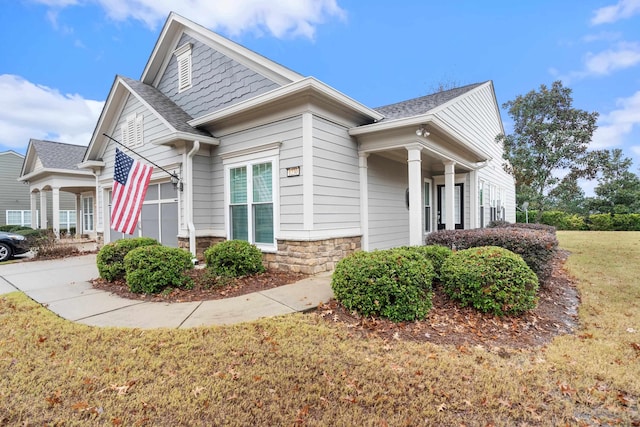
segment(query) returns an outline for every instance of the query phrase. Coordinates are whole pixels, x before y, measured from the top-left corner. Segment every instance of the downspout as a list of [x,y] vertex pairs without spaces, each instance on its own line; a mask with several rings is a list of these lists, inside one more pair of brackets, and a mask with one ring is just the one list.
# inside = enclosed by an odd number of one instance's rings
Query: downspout
[[194,207],[193,199],[193,158],[200,148],[200,142],[196,140],[193,143],[192,149],[188,152],[187,157],[186,173],[187,177],[186,189],[187,191],[186,203],[187,215],[187,224],[189,236],[189,249],[193,257],[196,257],[196,233],[195,226],[193,222],[193,205]]

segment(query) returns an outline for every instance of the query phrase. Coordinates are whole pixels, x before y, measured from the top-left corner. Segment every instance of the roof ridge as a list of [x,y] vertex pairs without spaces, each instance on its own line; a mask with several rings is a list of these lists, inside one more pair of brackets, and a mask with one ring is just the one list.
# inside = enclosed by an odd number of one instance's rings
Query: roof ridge
[[384,108],[408,102],[417,100],[422,99],[436,95],[441,95],[446,94],[453,91],[457,91],[463,89],[470,88],[471,86],[476,87],[487,82],[488,81],[473,83],[445,90],[430,93],[430,94],[423,95],[384,105],[374,108],[375,110]]

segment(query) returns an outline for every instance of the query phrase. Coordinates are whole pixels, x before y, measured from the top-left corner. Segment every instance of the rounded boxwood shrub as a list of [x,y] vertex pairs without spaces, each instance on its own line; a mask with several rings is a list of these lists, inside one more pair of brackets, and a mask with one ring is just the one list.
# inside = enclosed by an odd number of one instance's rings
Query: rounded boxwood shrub
[[128,253],[124,259],[126,274],[126,282],[131,292],[151,294],[160,292],[168,287],[189,288],[193,287],[193,280],[184,273],[193,267],[192,256],[187,250],[158,245],[148,245],[135,248]]
[[240,277],[264,272],[265,268],[262,261],[262,254],[260,249],[246,241],[238,240],[228,240],[210,247],[204,251],[204,256],[207,269],[217,275],[225,277]]
[[147,237],[135,237],[137,238],[122,239],[106,244],[101,248],[96,257],[97,265],[100,277],[108,281],[123,280],[125,276],[124,258],[130,251],[138,247],[161,244],[155,239]]
[[443,263],[441,274],[443,286],[446,293],[452,298],[459,301],[464,306],[471,306],[483,312],[491,313],[500,316],[507,314],[514,315],[520,314],[535,307],[537,302],[538,280],[536,275],[520,256],[506,249],[494,246],[484,246],[471,248],[455,252]]
[[404,247],[400,249],[405,249],[410,251],[414,251],[430,261],[434,269],[435,278],[440,280],[440,275],[441,267],[444,262],[453,252],[450,248],[444,246],[438,245],[429,245],[425,246],[416,246]]
[[331,285],[335,298],[349,310],[354,310],[364,316],[381,316],[396,322],[423,319],[432,306],[432,298],[431,289],[434,272],[432,264],[416,251],[401,248],[389,250],[379,250],[371,252],[358,251],[344,258],[338,262],[332,277]]

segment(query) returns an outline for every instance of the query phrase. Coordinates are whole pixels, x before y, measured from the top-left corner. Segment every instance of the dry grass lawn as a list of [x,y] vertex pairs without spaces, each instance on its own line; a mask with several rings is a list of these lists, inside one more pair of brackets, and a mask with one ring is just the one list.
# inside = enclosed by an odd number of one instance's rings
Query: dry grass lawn
[[106,329],[84,326],[62,320],[19,293],[0,296],[0,426],[29,425],[287,425],[377,426],[406,425],[640,425],[638,406],[640,384],[640,233],[590,232],[560,232],[561,247],[572,251],[567,266],[578,279],[582,302],[579,313],[581,325],[575,335],[559,336],[547,347],[524,350],[443,347],[424,343],[355,338],[347,328],[334,326],[314,315],[292,315],[233,326],[175,330]]

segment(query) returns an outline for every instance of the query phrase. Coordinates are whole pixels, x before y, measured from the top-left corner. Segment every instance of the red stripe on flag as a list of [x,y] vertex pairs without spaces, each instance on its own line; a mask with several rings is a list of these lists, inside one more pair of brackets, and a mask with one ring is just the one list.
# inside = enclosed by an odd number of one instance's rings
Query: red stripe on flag
[[125,185],[120,184],[118,181],[114,180],[112,196],[111,228],[117,231],[132,235],[135,230],[146,193],[153,169],[151,166],[146,165],[134,160]]

